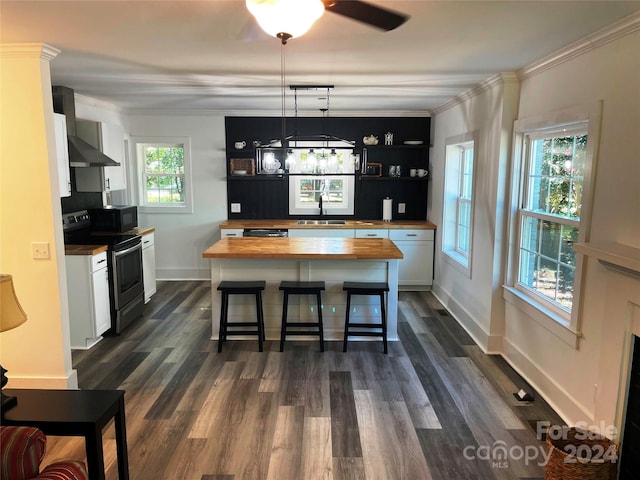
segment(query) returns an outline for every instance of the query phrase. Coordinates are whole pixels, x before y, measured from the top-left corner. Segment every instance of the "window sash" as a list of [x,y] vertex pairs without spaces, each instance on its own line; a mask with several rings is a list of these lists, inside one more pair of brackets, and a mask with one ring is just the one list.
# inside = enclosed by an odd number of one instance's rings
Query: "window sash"
[[[572,246],[579,236],[584,163],[584,157],[581,169],[573,169],[577,154],[576,145],[578,137],[587,136],[586,125],[568,129],[555,129],[525,134],[525,145],[523,163],[522,195],[518,212],[518,243],[516,259],[515,287],[531,296],[548,308],[562,316],[570,315],[573,306],[576,269],[576,256]],[[573,137],[570,151],[556,152],[556,139]],[[563,156],[572,159],[570,163],[562,160]],[[582,156],[586,151],[586,144],[582,144]],[[545,145],[541,142],[551,142]]]

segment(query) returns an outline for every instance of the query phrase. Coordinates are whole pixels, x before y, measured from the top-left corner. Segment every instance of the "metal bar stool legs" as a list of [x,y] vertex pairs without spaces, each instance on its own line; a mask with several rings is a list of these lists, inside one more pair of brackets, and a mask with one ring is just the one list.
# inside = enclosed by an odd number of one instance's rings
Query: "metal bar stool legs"
[[[321,291],[325,289],[325,283],[322,281],[301,282],[289,281],[282,281],[279,288],[284,293],[283,302],[280,345],[280,351],[284,352],[284,345],[287,335],[319,335],[320,351],[324,353],[324,341],[322,311]],[[307,294],[316,296],[318,322],[288,322],[288,300],[290,294]],[[316,332],[307,330],[303,331],[297,330],[299,327],[317,328]],[[292,328],[297,328],[293,331]]]
[[[347,352],[348,336],[373,336],[382,338],[384,353],[388,353],[386,314],[385,301],[385,292],[389,292],[389,285],[385,282],[344,282],[343,286],[343,290],[347,292],[344,339],[343,346],[343,352]],[[352,295],[380,296],[380,307],[381,319],[380,323],[353,323],[350,321],[351,299]]]
[[[259,352],[263,352],[263,342],[265,339],[263,305],[262,304],[262,292],[266,285],[266,281],[221,281],[217,288],[222,293],[221,304],[219,333],[218,348],[218,352],[222,352],[222,345],[230,335],[258,335]],[[233,294],[250,294],[255,295],[256,311],[256,322],[228,322],[229,304],[229,295]],[[246,328],[255,326],[255,330]],[[231,331],[229,327],[235,327]]]

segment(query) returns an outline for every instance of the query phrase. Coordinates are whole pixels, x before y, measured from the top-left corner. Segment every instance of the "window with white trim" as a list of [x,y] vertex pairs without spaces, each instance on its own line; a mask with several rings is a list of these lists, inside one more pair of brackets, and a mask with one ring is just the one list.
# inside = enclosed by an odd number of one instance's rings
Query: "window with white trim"
[[573,247],[579,236],[587,142],[587,123],[565,128],[525,134],[524,164],[519,215],[520,242],[517,263],[517,287],[537,296],[554,307],[571,313],[574,295],[574,281],[576,269],[576,254]]
[[353,152],[352,148],[340,148],[338,141],[334,147],[331,142],[324,148],[297,148],[304,147],[304,142],[298,142],[297,147],[291,149],[285,164],[289,173],[289,213],[299,215],[320,215],[320,198],[322,198],[323,214],[334,215],[350,215],[354,213],[355,191]]
[[470,265],[472,241],[473,217],[473,182],[475,141],[472,133],[448,139],[446,143],[445,162],[445,176],[442,251],[470,274]]
[[190,156],[189,138],[173,138],[134,139],[134,143],[138,180],[138,202],[143,212],[156,212],[191,213],[192,204],[191,199]]

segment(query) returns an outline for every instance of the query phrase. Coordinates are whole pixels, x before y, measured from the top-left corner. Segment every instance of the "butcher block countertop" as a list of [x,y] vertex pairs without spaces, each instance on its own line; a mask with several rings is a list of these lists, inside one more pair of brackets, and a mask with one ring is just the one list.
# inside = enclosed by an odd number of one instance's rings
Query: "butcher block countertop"
[[92,256],[107,251],[108,248],[107,245],[65,245],[65,255],[85,255]]
[[[387,222],[380,220],[346,220],[345,225],[301,225],[297,224],[297,219],[275,220],[261,219],[259,220],[228,220],[220,224],[220,229],[244,229],[242,228],[262,229],[268,228],[277,229],[356,229],[437,229],[436,225],[428,221],[410,220],[402,220]],[[324,219],[331,219],[330,216]]]
[[302,259],[403,259],[403,254],[391,240],[384,238],[301,238],[282,237],[272,238],[236,237],[228,237],[222,239],[211,246],[203,253],[203,258],[232,258],[239,259],[243,258]]
[[127,234],[140,235],[142,236],[155,232],[155,228],[153,227],[136,227],[124,233]]

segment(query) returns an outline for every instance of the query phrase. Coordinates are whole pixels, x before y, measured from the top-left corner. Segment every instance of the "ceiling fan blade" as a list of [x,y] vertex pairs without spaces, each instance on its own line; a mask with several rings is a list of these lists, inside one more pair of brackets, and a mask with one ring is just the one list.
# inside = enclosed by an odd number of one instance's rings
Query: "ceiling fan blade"
[[326,10],[352,19],[383,30],[388,31],[395,29],[407,21],[409,16],[384,8],[376,6],[364,1],[350,0],[323,0]]

